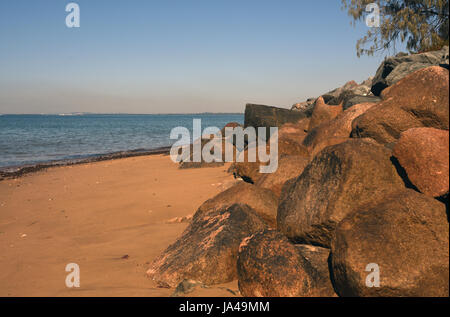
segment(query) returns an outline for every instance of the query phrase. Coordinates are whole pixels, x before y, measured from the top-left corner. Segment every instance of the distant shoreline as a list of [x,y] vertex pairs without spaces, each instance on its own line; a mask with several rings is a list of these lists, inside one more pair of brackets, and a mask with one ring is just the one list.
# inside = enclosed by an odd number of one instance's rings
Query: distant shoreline
[[131,157],[144,156],[162,154],[168,155],[170,152],[170,147],[160,147],[153,149],[142,149],[123,151],[101,154],[96,154],[77,159],[67,159],[48,161],[32,164],[28,164],[13,166],[0,167],[0,182],[4,179],[15,178],[28,174],[54,167],[60,167],[90,163],[111,160],[113,160]]

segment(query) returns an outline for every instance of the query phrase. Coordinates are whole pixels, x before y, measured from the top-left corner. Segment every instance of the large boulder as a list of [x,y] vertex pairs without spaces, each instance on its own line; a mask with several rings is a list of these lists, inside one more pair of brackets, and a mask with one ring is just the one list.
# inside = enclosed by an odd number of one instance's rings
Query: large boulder
[[[444,205],[434,199],[409,189],[405,189],[376,206],[370,205],[362,207],[339,223],[332,244],[332,269],[335,288],[340,296],[393,296],[397,297],[426,296],[449,296],[449,228]],[[379,272],[379,286],[377,282],[377,272]]]
[[219,210],[224,210],[237,203],[246,204],[252,208],[257,215],[258,215],[274,228],[276,224],[276,220],[278,201],[278,197],[273,192],[268,189],[259,187],[245,182],[241,182],[220,193],[214,197],[204,202],[198,209],[193,218],[194,220],[202,218]]
[[308,148],[310,152],[314,150],[317,146],[321,144],[326,145],[328,140],[335,138],[339,138],[342,140],[346,140],[346,138],[349,138],[352,130],[352,123],[354,119],[362,114],[368,110],[376,104],[372,103],[365,103],[356,105],[340,114],[334,119],[328,122],[317,127],[310,131],[305,139],[304,138],[303,144]]
[[173,288],[186,279],[191,279],[209,285],[229,282],[237,278],[236,263],[240,243],[244,238],[267,228],[264,222],[248,205],[236,204],[228,208],[215,211],[205,216],[194,219],[179,239],[166,249],[152,264],[146,274],[160,285]]
[[330,281],[327,262],[329,250],[320,248],[297,247],[293,244],[282,234],[274,230],[265,230],[246,239],[241,243],[237,264],[239,290],[243,296],[250,297],[295,297],[318,296],[331,296],[335,294]]
[[393,154],[401,166],[405,171],[409,180],[419,191],[432,197],[439,197],[449,193],[449,131],[430,128],[414,128],[403,132],[399,140],[396,144],[393,150]]
[[393,85],[410,74],[420,69],[432,66],[436,66],[444,63],[448,64],[449,48],[447,46],[438,51],[429,52],[410,55],[400,54],[396,56],[388,58],[380,65],[373,80],[371,90],[375,96],[379,96],[384,89]]
[[336,225],[347,215],[365,204],[375,204],[394,191],[404,188],[404,183],[390,160],[391,154],[390,150],[369,140],[357,139],[351,139],[343,143],[327,147],[316,155],[300,176],[283,189],[278,208],[277,221],[277,228],[284,233],[295,242],[329,247]]
[[309,159],[302,156],[293,155],[289,155],[283,157],[279,159],[278,164],[278,169],[273,173],[263,174],[258,180],[255,185],[259,187],[268,189],[275,193],[278,198],[281,194],[282,188],[284,184],[287,180],[300,175],[309,162]]
[[[252,143],[247,146],[244,151],[240,152],[237,157],[240,160],[233,162],[228,170],[228,172],[233,174],[235,178],[242,178],[246,182],[253,184],[257,182],[263,175],[260,170],[261,166],[267,165],[267,162],[261,162],[259,159],[257,143]],[[250,152],[254,151],[256,157],[251,157]],[[268,143],[266,148],[270,150],[270,146]],[[301,147],[298,144],[297,147]],[[265,152],[268,153],[268,151]]]
[[354,120],[352,126],[352,137],[367,137],[375,139],[379,143],[386,144],[395,142],[400,136],[401,133],[411,128],[426,127],[448,130],[449,126],[449,71],[439,66],[434,66],[419,70],[409,75],[392,86],[386,89],[383,93],[384,100]]
[[301,143],[306,135],[308,131],[310,120],[310,118],[304,118],[306,119],[302,119],[297,122],[293,123],[287,123],[281,126],[278,130],[278,134],[287,138],[291,138],[296,141]]
[[[283,125],[278,134],[277,150],[278,152],[278,160],[285,156],[300,156],[306,159],[308,159],[310,155],[308,149],[302,143],[306,133],[304,131],[304,125],[300,125],[300,122],[295,124],[289,124]],[[255,142],[248,145],[245,150],[238,155],[239,161],[234,162],[230,167],[228,171],[234,174],[235,177],[239,177],[250,183],[257,183],[260,178],[264,176],[264,174],[260,172],[260,167],[269,164],[266,162],[262,163],[259,159],[257,144]],[[274,149],[272,149],[268,141],[266,149],[266,154],[273,153]],[[249,157],[250,150],[254,150],[256,154],[256,161]]]
[[339,114],[343,111],[342,105],[333,106],[325,104],[323,97],[319,97],[316,101],[312,115],[310,121],[308,131],[309,131],[320,125],[329,121],[335,118]]
[[[286,123],[295,123],[304,118],[308,116],[304,111],[295,111],[288,109],[274,107],[270,106],[251,104],[247,104],[245,110],[244,127],[253,127],[256,129],[259,127],[264,127],[268,128],[273,127],[280,127]],[[269,136],[269,129],[267,129],[267,136]]]
[[[189,155],[185,155],[182,151],[181,146],[178,152],[180,157],[179,168],[182,169],[197,168],[212,167],[216,167],[223,166],[225,161],[225,156],[226,146],[227,142],[233,150],[234,155],[236,155],[236,150],[231,140],[226,138],[213,135],[205,136],[199,139],[195,140],[192,144],[185,146],[185,148],[189,147]],[[221,153],[218,156],[219,160],[206,161],[202,154],[200,161],[195,161],[194,154],[194,150],[197,143],[202,152],[205,146],[209,148],[209,152],[213,155],[217,149],[221,149]]]

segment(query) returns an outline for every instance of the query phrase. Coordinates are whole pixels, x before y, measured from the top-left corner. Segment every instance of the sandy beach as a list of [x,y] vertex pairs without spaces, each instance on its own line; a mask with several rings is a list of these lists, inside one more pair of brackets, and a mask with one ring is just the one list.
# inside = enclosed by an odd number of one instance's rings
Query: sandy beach
[[[232,175],[226,173],[227,167],[180,170],[171,160],[169,156],[160,154],[52,168],[25,175],[19,178],[0,180],[0,296],[172,296],[173,289],[160,288],[145,275],[149,263],[180,235],[187,226],[187,222],[177,220],[193,214],[202,203],[235,182]],[[188,296],[234,296],[229,290],[237,291],[237,281],[226,284],[196,289]],[[80,288],[67,288],[64,283],[68,273],[64,270],[68,263],[77,263],[80,268]]]

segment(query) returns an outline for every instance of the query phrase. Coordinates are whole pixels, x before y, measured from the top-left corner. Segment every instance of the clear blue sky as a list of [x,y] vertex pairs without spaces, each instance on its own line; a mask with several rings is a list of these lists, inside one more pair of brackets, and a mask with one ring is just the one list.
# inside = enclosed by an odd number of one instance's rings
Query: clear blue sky
[[0,113],[57,113],[68,112],[139,113],[243,112],[245,103],[260,103],[286,107],[310,97],[316,96],[352,80],[361,81],[374,74],[383,56],[357,58],[355,48],[356,40],[368,30],[362,23],[355,28],[350,25],[350,19],[341,8],[340,0],[271,0],[77,0],[81,10],[81,27],[69,29],[65,24],[65,5],[72,1],[58,0],[11,0],[0,2]]

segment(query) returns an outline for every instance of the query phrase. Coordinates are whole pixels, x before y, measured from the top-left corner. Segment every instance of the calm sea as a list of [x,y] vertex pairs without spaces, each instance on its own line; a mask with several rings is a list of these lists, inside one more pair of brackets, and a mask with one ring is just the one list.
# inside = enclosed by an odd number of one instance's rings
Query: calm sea
[[5,167],[61,160],[85,158],[101,154],[105,154],[122,151],[155,149],[172,145],[176,140],[169,139],[171,129],[178,126],[183,126],[192,131],[192,119],[197,118],[202,119],[202,128],[213,126],[221,128],[227,123],[232,121],[243,123],[244,119],[244,114],[184,114],[156,115],[89,114],[85,115],[0,115],[0,167]]

